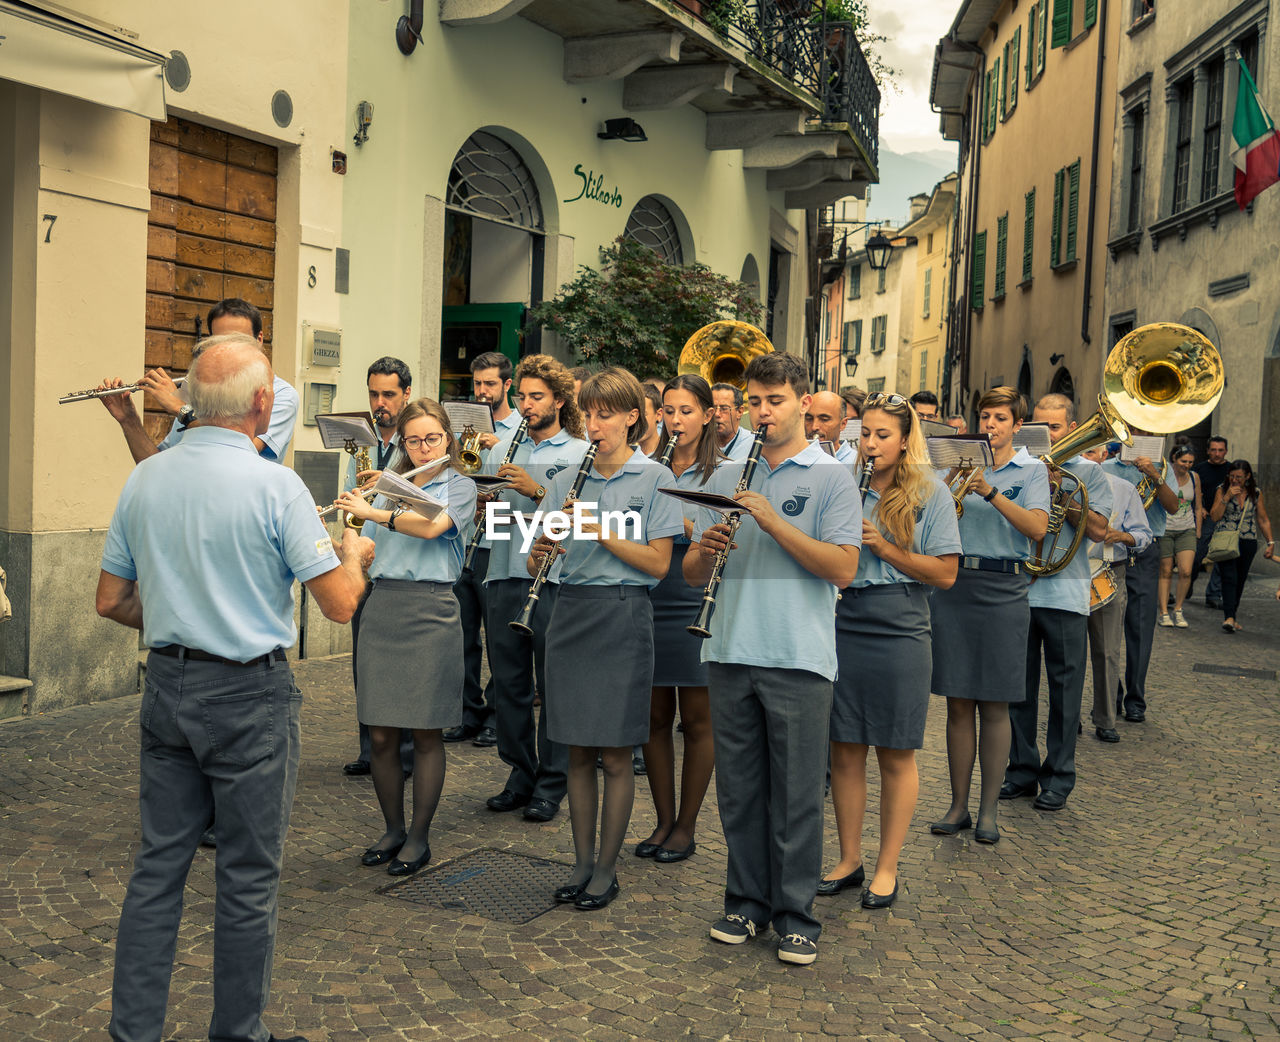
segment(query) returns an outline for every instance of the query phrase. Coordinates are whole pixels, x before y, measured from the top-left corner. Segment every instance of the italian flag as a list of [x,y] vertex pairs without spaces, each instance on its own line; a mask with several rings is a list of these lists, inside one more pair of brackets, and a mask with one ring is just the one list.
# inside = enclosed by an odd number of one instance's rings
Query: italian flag
[[1235,166],[1234,193],[1239,208],[1243,210],[1251,200],[1268,187],[1280,181],[1280,134],[1263,106],[1257,87],[1244,62],[1241,59],[1238,97],[1232,128],[1230,155]]

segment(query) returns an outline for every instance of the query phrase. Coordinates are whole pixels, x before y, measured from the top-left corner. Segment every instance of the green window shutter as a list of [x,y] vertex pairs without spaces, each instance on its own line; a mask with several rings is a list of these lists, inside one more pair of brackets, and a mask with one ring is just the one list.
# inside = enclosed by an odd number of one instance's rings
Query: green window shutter
[[1072,16],[1072,0],[1054,0],[1051,46],[1055,48],[1065,46],[1070,40],[1070,35]]
[[1036,43],[1036,50],[1035,71],[1037,75],[1043,73],[1045,66],[1046,44],[1048,33],[1048,0],[1041,0],[1039,7],[1039,20]]
[[924,273],[923,292],[923,308],[922,317],[928,318],[930,314],[931,282],[932,269],[927,267]]
[[1084,8],[1083,25],[1085,29],[1091,28],[1096,23],[1097,17],[1097,0],[1084,0]]
[[1033,6],[1028,15],[1028,44],[1025,56],[1025,86],[1028,91],[1031,87],[1034,73],[1035,54],[1036,50],[1035,42],[1036,38],[1037,8]]
[[1078,160],[1068,168],[1069,189],[1068,194],[1066,244],[1066,260],[1076,260],[1077,238],[1078,204],[1080,176],[1080,161]]
[[1008,81],[1010,77],[1009,72],[1013,67],[1010,61],[1011,47],[1011,41],[1006,41],[1003,50],[1003,75],[1001,79],[1001,98],[1000,113],[1002,119],[1006,119],[1012,106],[1010,102],[1011,93]]
[[1022,282],[1031,281],[1032,275],[1034,231],[1035,191],[1034,188],[1025,195],[1023,256],[1022,267]]
[[1054,193],[1051,228],[1051,265],[1055,267],[1061,262],[1061,223],[1063,207],[1065,169],[1059,169],[1054,176]]
[[881,321],[879,347],[880,352],[884,351],[886,347],[887,325],[887,315],[883,315]]
[[1003,111],[1004,99],[1003,79],[1001,73],[1001,59],[996,57],[993,69],[993,104],[991,118],[991,131],[993,135],[998,125],[1000,115]]
[[993,297],[997,299],[1002,298],[1005,294],[1005,275],[1007,256],[1008,213],[997,219],[997,235]]
[[1018,76],[1017,71],[1019,64],[1019,56],[1021,40],[1021,27],[1019,26],[1015,31],[1011,44],[1011,58],[1006,61],[1008,81],[1008,111],[1011,112],[1016,108],[1018,91]]
[[974,239],[971,297],[971,307],[976,310],[980,310],[984,307],[985,287],[986,231],[977,234]]
[[851,354],[855,356],[860,353],[862,326],[862,320],[858,319],[849,324],[852,326],[851,337]]

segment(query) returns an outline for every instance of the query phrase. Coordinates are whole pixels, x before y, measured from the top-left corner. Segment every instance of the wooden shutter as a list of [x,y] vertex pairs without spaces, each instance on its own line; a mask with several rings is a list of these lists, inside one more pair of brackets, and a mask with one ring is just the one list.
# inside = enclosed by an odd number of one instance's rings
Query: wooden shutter
[[981,139],[985,143],[989,138],[989,128],[990,124],[989,111],[992,80],[992,72],[989,70],[984,74],[980,110]]
[[1051,44],[1053,48],[1064,46],[1070,41],[1072,14],[1072,0],[1054,0],[1052,35]]
[[887,327],[887,315],[880,316],[880,333],[878,345],[879,347],[879,352],[883,353],[886,347]]
[[922,317],[928,318],[930,314],[931,282],[932,268],[926,268],[924,272],[923,289],[923,308]]
[[1007,252],[1008,214],[1006,213],[997,219],[997,235],[993,299],[1001,299],[1005,294],[1005,276]]
[[976,310],[982,310],[984,305],[985,283],[986,231],[975,234],[973,249],[973,260],[971,294],[971,307]]
[[1001,82],[1001,99],[1000,110],[1002,119],[1006,119],[1011,108],[1010,99],[1011,92],[1008,83],[1010,76],[1009,71],[1014,67],[1010,61],[1011,47],[1011,40],[1005,43],[1003,50],[1003,62]]
[[[151,123],[150,170],[151,207],[148,228],[145,365],[162,366],[177,376],[189,369],[195,340],[209,332],[204,323],[210,306],[227,297],[242,297],[262,310],[265,351],[271,355],[276,205],[277,152],[274,147],[175,117],[164,123]],[[143,417],[148,434],[158,441],[168,433],[172,418],[160,411],[147,411]]]
[[1066,243],[1066,260],[1076,260],[1077,238],[1078,203],[1080,178],[1080,161],[1078,160],[1068,168],[1069,187],[1068,192]]
[[998,125],[999,114],[1002,110],[1003,100],[1003,90],[1001,72],[1001,61],[999,57],[994,60],[993,73],[993,84],[990,133],[994,134]]
[[1054,174],[1054,193],[1051,230],[1051,265],[1055,267],[1059,265],[1061,258],[1061,226],[1064,190],[1064,178],[1065,170],[1061,169]]
[[1019,26],[1015,31],[1011,44],[1011,56],[1007,62],[1008,92],[1008,109],[1010,113],[1016,108],[1018,93],[1018,73],[1021,37],[1021,27]]
[[1049,0],[1040,0],[1039,9],[1039,20],[1036,43],[1036,52],[1035,71],[1037,75],[1043,73],[1045,67],[1046,47],[1048,32],[1048,6]]
[[1032,277],[1034,229],[1035,195],[1035,188],[1025,194],[1024,211],[1024,235],[1022,269],[1022,282],[1029,282]]
[[1030,91],[1035,72],[1036,34],[1036,25],[1038,17],[1038,7],[1033,5],[1029,12],[1027,25],[1028,33],[1028,44],[1025,56],[1025,88]]
[[1084,6],[1083,25],[1085,29],[1091,28],[1096,23],[1097,17],[1097,0],[1084,0]]
[[855,319],[850,324],[852,327],[850,340],[852,344],[851,352],[855,357],[860,353],[862,326],[863,323],[861,319]]

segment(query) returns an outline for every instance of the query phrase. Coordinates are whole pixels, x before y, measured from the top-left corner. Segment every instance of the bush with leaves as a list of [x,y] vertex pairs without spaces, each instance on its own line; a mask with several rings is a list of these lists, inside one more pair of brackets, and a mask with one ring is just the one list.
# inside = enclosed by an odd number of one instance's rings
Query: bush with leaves
[[574,353],[578,362],[595,366],[621,365],[638,375],[674,375],[681,348],[692,333],[710,322],[729,317],[758,325],[764,310],[747,284],[721,276],[702,264],[670,265],[645,245],[621,238],[601,250],[600,268],[581,267],[576,278],[562,287],[555,297],[530,310],[529,321],[557,334]]

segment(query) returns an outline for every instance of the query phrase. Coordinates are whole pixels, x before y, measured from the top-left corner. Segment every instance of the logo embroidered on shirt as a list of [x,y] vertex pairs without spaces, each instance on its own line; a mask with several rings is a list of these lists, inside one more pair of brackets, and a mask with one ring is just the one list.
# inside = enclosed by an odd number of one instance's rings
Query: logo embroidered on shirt
[[782,505],[782,510],[785,515],[794,517],[800,515],[804,510],[806,504],[811,497],[810,495],[802,495],[798,494],[792,498],[785,501]]
[[315,544],[317,556],[323,557],[332,553],[333,549],[331,538],[327,538],[317,539]]
[[547,480],[553,479],[557,474],[566,469],[568,465],[564,463],[558,463],[546,469],[545,475]]
[[1023,486],[1021,485],[1014,485],[1006,489],[1000,490],[1003,497],[1011,501],[1015,500],[1018,496]]
[[628,509],[642,509],[645,505],[645,498],[642,496],[631,496],[628,501]]

